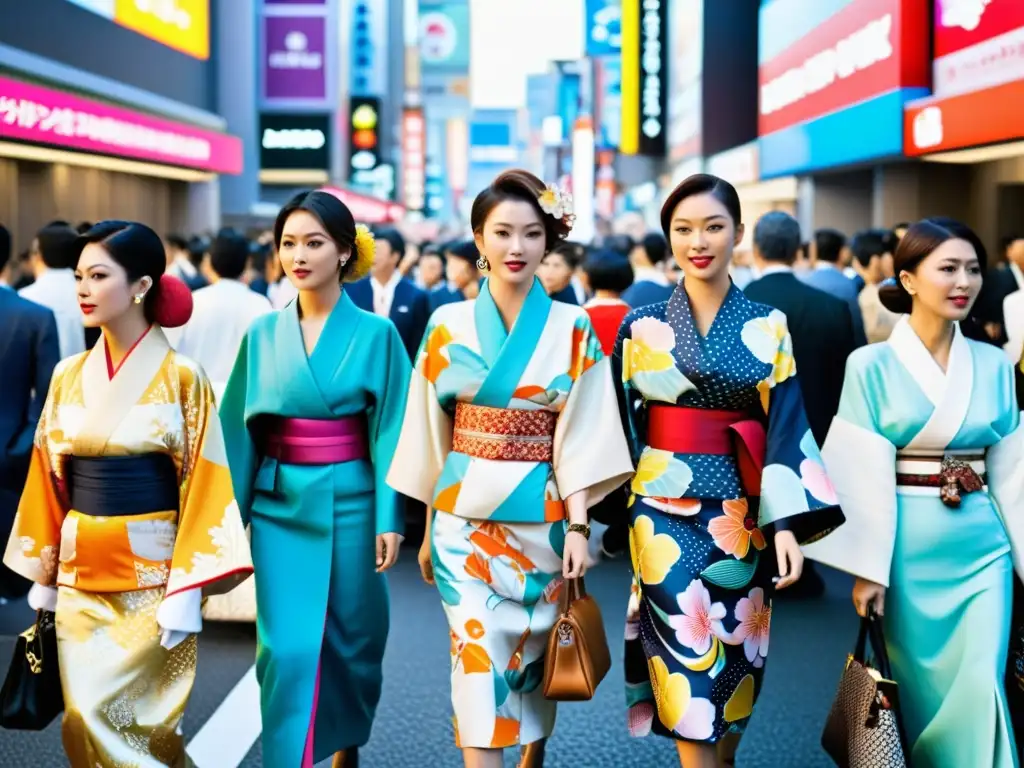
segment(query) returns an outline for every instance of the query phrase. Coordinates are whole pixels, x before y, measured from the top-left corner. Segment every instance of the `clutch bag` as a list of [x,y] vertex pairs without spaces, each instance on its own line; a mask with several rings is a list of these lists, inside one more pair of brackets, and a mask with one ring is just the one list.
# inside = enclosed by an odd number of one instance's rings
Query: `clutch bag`
[[39,610],[35,623],[19,635],[8,673],[0,693],[0,727],[19,730],[43,730],[64,710],[64,702],[58,664],[56,631],[53,612]]
[[544,670],[543,693],[546,698],[557,701],[586,701],[592,698],[598,685],[610,669],[611,662],[600,609],[593,597],[586,594],[583,578],[567,579],[562,589],[561,612],[549,635]]
[[[897,684],[893,680],[879,620],[873,614],[862,620],[854,653],[849,657],[822,735],[821,745],[839,768],[903,768],[907,767],[905,736],[902,728]],[[876,666],[869,666],[866,661],[866,647],[869,639]]]

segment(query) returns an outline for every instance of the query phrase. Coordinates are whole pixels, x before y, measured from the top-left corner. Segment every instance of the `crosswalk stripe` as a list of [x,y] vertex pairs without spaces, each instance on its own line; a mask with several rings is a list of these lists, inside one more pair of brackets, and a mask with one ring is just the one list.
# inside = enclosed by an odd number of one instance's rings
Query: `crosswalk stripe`
[[186,747],[186,752],[197,768],[238,768],[260,735],[262,728],[260,706],[260,691],[256,676],[255,665],[240,680]]

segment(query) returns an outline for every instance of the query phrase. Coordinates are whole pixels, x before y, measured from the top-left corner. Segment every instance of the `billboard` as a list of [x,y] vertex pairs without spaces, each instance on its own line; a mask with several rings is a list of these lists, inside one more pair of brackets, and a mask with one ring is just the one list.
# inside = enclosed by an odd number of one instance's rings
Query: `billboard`
[[622,0],[586,0],[584,20],[585,26],[585,49],[587,57],[618,56],[622,46]]
[[91,153],[190,168],[216,173],[239,174],[242,169],[242,141],[235,137],[109,105],[67,93],[0,76],[0,138],[29,142]]
[[262,42],[262,97],[265,102],[282,101],[324,101],[327,97],[327,66],[326,62],[327,20],[322,16],[264,16],[262,20],[263,27]]
[[1024,124],[1020,110],[1024,89],[1024,3],[1007,0],[993,0],[989,3],[935,0],[934,27],[933,96],[908,104],[904,120],[904,153],[914,156],[1024,139]]
[[669,158],[675,163],[701,152],[702,112],[702,71],[704,36],[704,0],[672,0],[670,6],[668,96],[668,129],[667,142]]
[[425,206],[426,182],[426,124],[422,108],[408,108],[403,111],[402,126],[402,142],[403,200],[407,209],[412,212],[422,211]]
[[421,2],[419,16],[419,50],[421,71],[426,72],[455,71],[462,72],[468,71],[470,64],[469,7],[466,2],[437,3]]
[[795,173],[902,154],[903,104],[926,93],[929,79],[929,36],[930,0],[821,0],[810,13],[802,0],[776,0],[760,9],[759,46],[759,103],[758,126],[762,177]]
[[331,129],[330,118],[328,114],[264,113],[259,117],[260,153],[260,168],[264,170],[319,170],[328,171],[330,167],[330,143]]
[[205,60],[209,58],[210,23],[209,0],[81,0],[67,0],[74,5],[97,14],[150,39],[195,58]]

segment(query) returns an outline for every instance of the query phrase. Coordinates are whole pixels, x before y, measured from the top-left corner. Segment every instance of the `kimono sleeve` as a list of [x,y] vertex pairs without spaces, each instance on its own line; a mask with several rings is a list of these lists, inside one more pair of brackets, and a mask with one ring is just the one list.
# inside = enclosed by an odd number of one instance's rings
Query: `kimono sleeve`
[[253,570],[247,538],[233,490],[221,427],[210,382],[198,367],[180,368],[180,403],[186,426],[185,442],[182,457],[178,526],[165,600],[179,593],[200,588],[208,595],[225,593],[249,576]]
[[596,504],[627,481],[633,475],[633,465],[622,425],[614,416],[617,409],[615,385],[613,381],[611,361],[602,352],[599,340],[587,316],[582,314],[576,321],[573,331],[573,352],[568,375],[573,381],[565,404],[559,416],[554,436],[552,465],[559,493],[563,499],[581,491],[586,491],[588,507]]
[[404,505],[401,498],[387,483],[387,474],[396,450],[403,424],[406,394],[409,388],[410,368],[407,351],[395,326],[389,322],[386,326],[386,342],[382,351],[383,361],[374,366],[378,374],[374,390],[375,403],[368,413],[370,445],[375,477],[376,533],[404,533]]
[[244,336],[219,405],[219,415],[227,461],[229,467],[234,495],[244,525],[249,523],[257,461],[256,448],[245,420],[245,411],[248,394],[248,380],[250,332]]
[[993,425],[1002,438],[989,449],[986,459],[986,469],[990,492],[995,501],[1010,540],[1014,564],[1019,578],[1024,579],[1024,428],[1021,424],[1021,414],[1016,399],[1016,379],[1020,374],[1020,366],[1005,365],[1006,370],[997,379],[998,385],[994,394],[1003,406],[1003,412],[998,423]]
[[880,384],[872,385],[874,375],[871,364],[872,346],[853,354],[848,363],[838,413],[833,422],[822,450],[823,461],[846,519],[841,528],[827,537],[803,548],[806,557],[888,587],[897,521],[896,468],[896,447],[879,431],[873,393],[882,391]]
[[643,394],[633,385],[624,361],[627,346],[631,341],[632,312],[624,320],[619,330],[611,359],[611,368],[621,426],[626,438],[631,458],[634,465],[638,463],[644,447],[646,426],[643,421],[645,413]]
[[792,532],[799,543],[804,544],[824,536],[843,523],[844,519],[833,487],[825,470],[818,446],[810,429],[792,355],[792,342],[783,313],[776,311],[764,320],[769,333],[778,341],[771,375],[758,386],[767,420],[764,470],[762,474],[759,505],[759,525],[770,532],[784,530]]
[[436,382],[441,373],[451,365],[446,348],[453,336],[442,322],[434,320],[426,331],[411,375],[401,430],[387,477],[387,484],[398,492],[432,507],[435,487],[441,475],[451,449],[453,433],[452,417],[443,408],[438,398]]
[[66,362],[58,366],[52,378],[37,426],[31,451],[29,469],[4,556],[3,562],[7,567],[25,578],[43,586],[55,587],[62,526],[68,510],[64,477],[64,461],[61,455],[51,451],[49,436],[52,429],[57,429],[56,412]]

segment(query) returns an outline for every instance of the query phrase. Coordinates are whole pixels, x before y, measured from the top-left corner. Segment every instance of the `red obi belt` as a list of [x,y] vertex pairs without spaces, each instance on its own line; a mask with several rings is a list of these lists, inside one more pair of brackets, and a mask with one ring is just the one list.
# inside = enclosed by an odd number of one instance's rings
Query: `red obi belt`
[[736,459],[738,472],[745,494],[759,497],[766,452],[766,431],[761,421],[751,418],[747,412],[705,409],[656,404],[648,406],[648,423],[647,446],[672,453],[732,456]]

